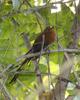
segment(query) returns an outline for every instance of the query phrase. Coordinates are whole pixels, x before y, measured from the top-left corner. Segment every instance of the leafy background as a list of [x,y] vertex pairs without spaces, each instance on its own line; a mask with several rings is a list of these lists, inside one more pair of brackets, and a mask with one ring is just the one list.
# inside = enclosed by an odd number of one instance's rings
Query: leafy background
[[[20,75],[18,81],[13,84],[8,84],[8,83],[11,79],[13,75],[13,72],[11,75],[11,71],[15,68],[8,69],[7,71],[3,71],[11,64],[15,64],[16,63],[16,59],[27,52],[29,50],[26,47],[24,40],[21,35],[22,32],[26,32],[30,40],[31,46],[38,35],[46,26],[47,24],[54,27],[57,34],[59,43],[61,43],[62,47],[65,48],[68,46],[71,41],[72,43],[71,35],[72,37],[71,29],[73,22],[75,14],[71,11],[70,7],[74,7],[73,2],[70,2],[68,6],[63,3],[61,6],[61,12],[51,13],[51,5],[50,7],[48,2],[47,4],[48,7],[39,9],[38,12],[41,16],[41,18],[40,19],[38,15],[37,17],[35,13],[33,10],[28,10],[31,9],[27,3],[22,4],[23,2],[23,0],[1,0],[0,3],[0,71],[1,75],[3,72],[3,77],[1,77],[0,81],[3,85],[3,86],[8,93],[12,100],[12,98],[13,98],[17,100],[36,100],[37,98],[38,93],[37,92],[34,88],[37,83],[36,82],[36,76],[34,72],[34,66],[32,62],[30,62],[29,66],[27,65],[23,68],[29,72],[29,71],[33,72],[29,74],[27,72],[24,74],[22,74]],[[52,53],[54,54],[50,54],[49,58],[50,64],[51,73],[53,73],[56,75],[60,74],[59,73],[59,64],[63,64],[64,54],[65,53]],[[42,56],[39,63],[40,71],[44,73],[47,72],[47,65],[46,56]],[[49,85],[48,81],[48,77],[45,75],[42,76],[45,86],[46,90],[48,90],[48,85]],[[50,46],[50,50],[57,49],[58,47],[58,45],[56,41],[54,44]],[[66,96],[70,94],[74,94],[73,91],[73,86],[71,86],[71,89],[67,91]],[[29,0],[30,4],[32,5],[32,9],[35,7],[35,3],[34,0]],[[5,100],[4,93],[3,94],[1,90],[0,95],[0,100]],[[80,68],[79,67],[80,63],[78,63],[76,68],[75,69],[78,73],[80,72]],[[74,75],[72,72],[71,77],[71,81],[72,79],[75,84],[76,80],[76,78],[75,80]],[[38,7],[42,7],[40,5],[42,1],[43,0],[38,0],[39,2]],[[52,77],[54,85],[56,82],[56,78],[55,80],[53,75]],[[55,7],[53,7],[54,10],[58,9]],[[47,2],[49,1],[47,0],[45,1]],[[52,0],[54,1],[56,0]],[[37,21],[39,20],[39,22]],[[43,21],[44,19],[44,23]],[[41,24],[41,28],[40,27]],[[40,29],[42,28],[42,30]],[[38,17],[38,20],[37,19]],[[45,84],[46,83],[48,84]]]

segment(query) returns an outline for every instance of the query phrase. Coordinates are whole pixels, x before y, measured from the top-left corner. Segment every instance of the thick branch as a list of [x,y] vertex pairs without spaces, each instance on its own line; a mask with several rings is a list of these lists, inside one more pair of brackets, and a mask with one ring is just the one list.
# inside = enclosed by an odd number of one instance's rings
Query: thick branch
[[[80,49],[60,49],[58,50],[54,50],[46,51],[46,52],[44,51],[43,50],[41,55],[49,54],[54,53],[61,52],[74,53],[80,53]],[[28,58],[38,56],[40,55],[40,51],[39,53],[36,53],[32,54],[34,53],[31,54],[23,55],[17,59],[17,61],[21,60],[23,58]]]

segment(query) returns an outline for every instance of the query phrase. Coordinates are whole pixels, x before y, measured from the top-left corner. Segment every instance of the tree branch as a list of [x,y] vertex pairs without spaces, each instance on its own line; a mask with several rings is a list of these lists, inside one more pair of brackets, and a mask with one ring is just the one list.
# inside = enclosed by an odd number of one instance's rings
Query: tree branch
[[[80,49],[60,49],[58,50],[54,50],[46,51],[46,52],[44,51],[43,50],[41,55],[51,54],[54,53],[61,52],[74,53],[80,53]],[[21,60],[23,58],[28,58],[38,56],[40,55],[40,52],[38,53],[32,54],[34,53],[31,54],[23,55],[15,60],[17,61],[17,62]]]

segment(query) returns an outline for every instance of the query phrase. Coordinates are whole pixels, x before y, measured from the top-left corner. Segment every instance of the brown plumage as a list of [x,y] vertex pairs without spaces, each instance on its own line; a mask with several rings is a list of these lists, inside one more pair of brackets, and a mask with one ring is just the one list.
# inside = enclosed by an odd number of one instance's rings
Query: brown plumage
[[[53,28],[54,27],[47,26],[49,27],[46,27],[44,31],[36,38],[32,47],[25,55],[26,55],[30,53],[36,53],[41,51],[42,47],[43,44],[43,51],[46,47],[47,49],[47,46],[54,42],[56,37],[56,34]],[[26,59],[20,64],[20,66],[17,71],[21,69],[23,65],[27,63],[32,59],[34,58],[32,57],[28,58],[24,58]],[[16,74],[12,79],[10,82],[10,83],[16,80],[16,79],[18,75]],[[39,56],[36,56],[38,57],[35,57],[36,60]],[[44,40],[44,41],[43,42],[43,40]]]

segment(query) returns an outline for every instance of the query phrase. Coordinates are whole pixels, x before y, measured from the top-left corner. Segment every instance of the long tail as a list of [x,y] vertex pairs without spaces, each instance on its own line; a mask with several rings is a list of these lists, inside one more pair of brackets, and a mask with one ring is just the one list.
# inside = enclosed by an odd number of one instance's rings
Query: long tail
[[[18,67],[18,66],[20,67],[16,70],[19,71],[20,71],[23,65],[24,66],[26,64],[28,64],[32,58],[24,58],[26,59],[22,62],[21,63],[21,64],[15,66]],[[10,83],[15,82],[18,76],[18,74],[15,74],[9,83],[12,84]],[[31,50],[25,54],[26,55],[32,52],[31,51]]]

